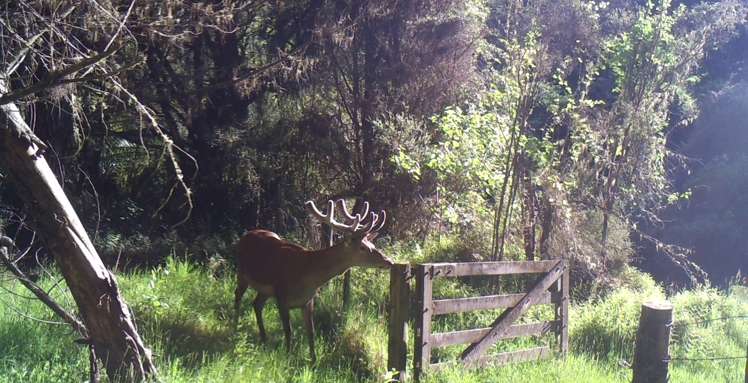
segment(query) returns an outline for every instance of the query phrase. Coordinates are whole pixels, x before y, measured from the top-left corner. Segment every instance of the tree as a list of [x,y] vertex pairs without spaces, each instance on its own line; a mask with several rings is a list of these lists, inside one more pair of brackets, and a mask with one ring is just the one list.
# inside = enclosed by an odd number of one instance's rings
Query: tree
[[[40,143],[23,119],[15,103],[6,103],[0,106],[6,118],[6,124],[3,128],[2,153],[2,163],[23,194],[35,219],[40,236],[45,240],[48,249],[55,257],[68,286],[75,300],[84,323],[88,329],[86,342],[92,347],[96,356],[105,365],[111,379],[128,379],[141,380],[156,373],[150,352],[144,345],[138,333],[129,309],[120,294],[114,276],[105,268],[76,213],[42,154]],[[5,82],[0,87],[0,95],[7,95],[9,91]]]
[[[37,223],[35,228],[55,258],[77,304],[80,315],[97,358],[104,364],[112,380],[140,380],[155,375],[156,369],[137,332],[129,310],[118,291],[115,277],[106,269],[71,204],[44,158],[44,153],[67,153],[60,162],[90,170],[86,180],[114,194],[107,198],[116,199],[121,188],[131,192],[155,179],[156,188],[145,188],[142,198],[151,201],[149,218],[161,218],[172,227],[185,223],[193,211],[193,183],[200,187],[200,214],[215,212],[202,202],[225,197],[209,188],[224,184],[218,163],[209,161],[216,150],[214,133],[241,121],[253,94],[253,84],[293,61],[300,49],[247,61],[241,54],[261,51],[241,38],[257,42],[256,20],[274,8],[263,2],[199,4],[190,5],[174,2],[136,6],[134,2],[119,2],[80,4],[73,2],[54,3],[30,1],[10,4],[3,9],[3,72],[0,99],[7,124],[3,126],[3,163],[16,191]],[[115,169],[141,168],[131,178],[108,180],[105,173]],[[201,181],[196,183],[197,163],[189,151],[196,151],[208,171]],[[189,62],[175,60],[183,48],[190,48],[194,53]],[[22,106],[40,112],[27,126]],[[183,82],[185,72],[193,74],[187,88],[170,87]],[[112,152],[127,152],[121,148],[136,148],[121,158],[104,157]],[[206,107],[206,102],[227,103],[228,109]],[[146,226],[134,221],[132,227]]]
[[[42,154],[47,147],[34,133],[26,123],[16,102],[68,84],[112,76],[103,62],[119,48],[117,24],[104,24],[98,32],[105,32],[109,42],[98,51],[90,48],[77,37],[69,33],[68,20],[78,17],[104,16],[97,10],[82,10],[74,5],[68,5],[55,9],[47,9],[39,4],[22,2],[7,8],[2,22],[6,32],[3,42],[9,50],[4,50],[2,74],[0,78],[0,108],[6,120],[2,128],[2,164],[19,191],[36,223],[36,229],[55,258],[78,307],[88,338],[83,341],[91,346],[96,358],[104,364],[112,380],[141,380],[157,374],[150,352],[144,345],[135,326],[129,309],[120,294],[114,276],[105,268],[75,211]],[[70,51],[57,56],[56,52],[44,49],[50,47],[66,48]],[[117,14],[116,9],[103,9],[108,15]],[[66,101],[70,101],[74,94],[68,94]],[[123,23],[128,18],[125,14],[121,19]]]
[[[620,269],[632,253],[630,235],[657,242],[675,264],[694,277],[704,279],[704,274],[677,248],[657,241],[640,228],[659,219],[663,206],[683,196],[671,191],[666,172],[678,154],[667,150],[667,132],[690,121],[697,108],[689,90],[698,80],[694,73],[707,50],[726,41],[747,12],[739,2],[672,7],[669,2],[650,2],[643,6],[574,1],[556,2],[493,2],[491,22],[499,32],[489,37],[483,55],[487,85],[477,101],[449,108],[436,121],[442,130],[431,150],[425,152],[406,147],[394,157],[402,169],[418,178],[435,171],[441,191],[445,216],[452,223],[474,222],[490,208],[493,212],[492,255],[501,258],[507,243],[511,244],[512,257],[518,257],[521,248],[524,257],[569,255],[591,276],[610,275],[609,268]],[[577,22],[585,26],[566,30],[538,21],[549,15]],[[616,256],[608,256],[612,236],[616,236]]]
[[[598,209],[603,216],[600,240],[601,258],[606,259],[610,217],[615,215],[621,218],[635,230],[637,224],[646,225],[659,222],[659,214],[666,205],[678,196],[673,194],[666,174],[669,160],[677,159],[678,154],[669,150],[666,136],[669,131],[692,121],[698,111],[690,89],[699,80],[695,73],[707,50],[725,42],[745,16],[746,8],[738,2],[726,2],[702,5],[689,9],[684,6],[672,7],[669,1],[651,2],[636,12],[636,17],[630,29],[611,38],[604,46],[604,69],[613,79],[613,101],[599,104],[587,111],[590,121],[587,130],[578,130],[577,140],[580,150],[575,161],[580,185],[592,185],[577,189],[582,200]],[[665,253],[696,282],[707,277],[683,252],[670,251]]]

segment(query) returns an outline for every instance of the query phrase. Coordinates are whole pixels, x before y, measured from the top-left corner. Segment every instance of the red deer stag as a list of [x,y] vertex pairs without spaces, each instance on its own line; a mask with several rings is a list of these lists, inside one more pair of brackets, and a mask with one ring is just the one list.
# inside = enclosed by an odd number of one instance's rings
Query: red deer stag
[[[291,329],[289,321],[289,308],[302,308],[312,362],[316,362],[314,347],[313,304],[316,291],[330,279],[355,266],[388,268],[394,263],[376,248],[372,242],[385,223],[386,215],[383,210],[379,215],[373,212],[369,213],[368,203],[364,203],[364,214],[351,215],[342,199],[337,202],[330,200],[328,214],[322,214],[311,200],[305,203],[309,212],[335,228],[353,233],[340,243],[332,247],[316,251],[308,250],[298,245],[286,241],[271,231],[258,229],[250,231],[241,238],[236,247],[237,278],[234,323],[238,321],[241,299],[249,285],[258,292],[253,304],[261,342],[267,341],[262,315],[264,305],[268,298],[273,296],[276,300],[285,335],[286,350],[290,350],[291,338]],[[335,220],[334,215],[335,207],[339,202],[349,223],[342,223]]]

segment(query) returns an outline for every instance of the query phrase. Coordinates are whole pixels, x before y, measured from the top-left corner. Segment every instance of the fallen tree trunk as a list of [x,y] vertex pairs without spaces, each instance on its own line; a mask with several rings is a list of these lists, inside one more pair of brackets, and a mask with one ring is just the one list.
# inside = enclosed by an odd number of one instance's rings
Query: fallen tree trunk
[[[150,352],[144,345],[138,333],[129,309],[119,292],[115,278],[105,267],[71,204],[42,154],[43,143],[36,138],[24,120],[15,103],[0,105],[5,121],[0,127],[0,160],[4,169],[12,179],[35,222],[37,232],[44,241],[48,250],[54,257],[77,305],[81,319],[88,331],[88,340],[95,351],[96,357],[104,366],[111,381],[142,381],[157,374]],[[0,81],[0,95],[7,93],[7,87]]]

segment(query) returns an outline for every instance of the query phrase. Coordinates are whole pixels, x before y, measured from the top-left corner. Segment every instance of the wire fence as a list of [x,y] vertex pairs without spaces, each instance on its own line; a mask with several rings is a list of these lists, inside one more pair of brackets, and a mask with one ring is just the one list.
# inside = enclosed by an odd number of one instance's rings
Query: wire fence
[[748,358],[746,355],[742,355],[744,356],[725,357],[721,357],[699,358],[670,358],[663,360],[664,362],[679,361],[706,361],[729,360],[744,359]]
[[[684,326],[693,325],[701,325],[714,322],[732,320],[748,320],[748,315],[739,315],[737,316],[728,316],[701,320],[683,321],[676,321],[669,324],[668,327],[672,329]],[[663,362],[671,362],[675,361],[679,362],[702,361],[711,361],[734,360],[748,360],[748,349],[745,354],[738,356],[724,356],[702,357],[689,358],[685,357],[664,358]],[[746,372],[748,375],[748,370]]]
[[670,327],[675,327],[689,325],[699,325],[719,321],[737,319],[748,319],[748,315],[740,315],[738,316],[730,316],[714,318],[702,320],[688,321],[677,321],[668,325]]

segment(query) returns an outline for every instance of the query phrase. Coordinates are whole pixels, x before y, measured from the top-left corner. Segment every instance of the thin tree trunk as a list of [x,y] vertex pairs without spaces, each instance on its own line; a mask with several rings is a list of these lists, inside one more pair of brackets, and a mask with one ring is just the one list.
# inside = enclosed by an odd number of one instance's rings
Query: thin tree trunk
[[609,225],[609,211],[606,206],[605,210],[603,212],[603,218],[601,234],[601,258],[603,261],[607,259],[607,247],[608,243]]
[[550,241],[550,237],[552,229],[553,223],[553,209],[551,203],[546,200],[544,202],[542,223],[541,224],[541,235],[539,243],[539,255],[540,259],[550,259],[551,257],[549,253]]
[[[104,266],[75,211],[39,149],[44,146],[35,137],[23,119],[16,105],[9,103],[0,106],[6,120],[0,127],[2,138],[0,145],[0,159],[6,171],[12,178],[29,207],[29,213],[33,216],[37,231],[46,243],[48,250],[54,257],[78,307],[81,318],[88,331],[90,345],[94,346],[97,359],[103,363],[112,381],[141,381],[156,374],[156,369],[152,361],[150,352],[144,345],[137,331],[128,307],[119,293],[115,278]],[[0,82],[0,94],[7,93],[7,86]]]
[[504,217],[500,237],[498,258],[499,262],[504,260],[505,245],[508,238],[512,212],[513,207],[520,181],[519,176],[517,160],[518,154],[516,154],[512,165],[513,173],[509,193],[509,198],[505,205]]
[[502,225],[502,215],[504,211],[507,188],[511,179],[512,173],[514,170],[514,160],[517,154],[515,148],[516,130],[514,127],[511,133],[509,147],[505,161],[504,170],[505,171],[499,196],[499,204],[497,208],[496,213],[494,232],[495,236],[493,240],[492,250],[491,259],[495,261],[503,256],[503,247],[504,243],[503,238],[504,231],[502,230],[502,226],[505,226],[506,217],[504,217],[504,225]]
[[531,172],[526,168],[522,170],[523,187],[523,218],[524,222],[523,227],[523,235],[525,255],[526,260],[530,261],[534,260],[536,251],[536,236],[537,222],[536,218],[537,206],[535,194],[535,189],[532,181]]

